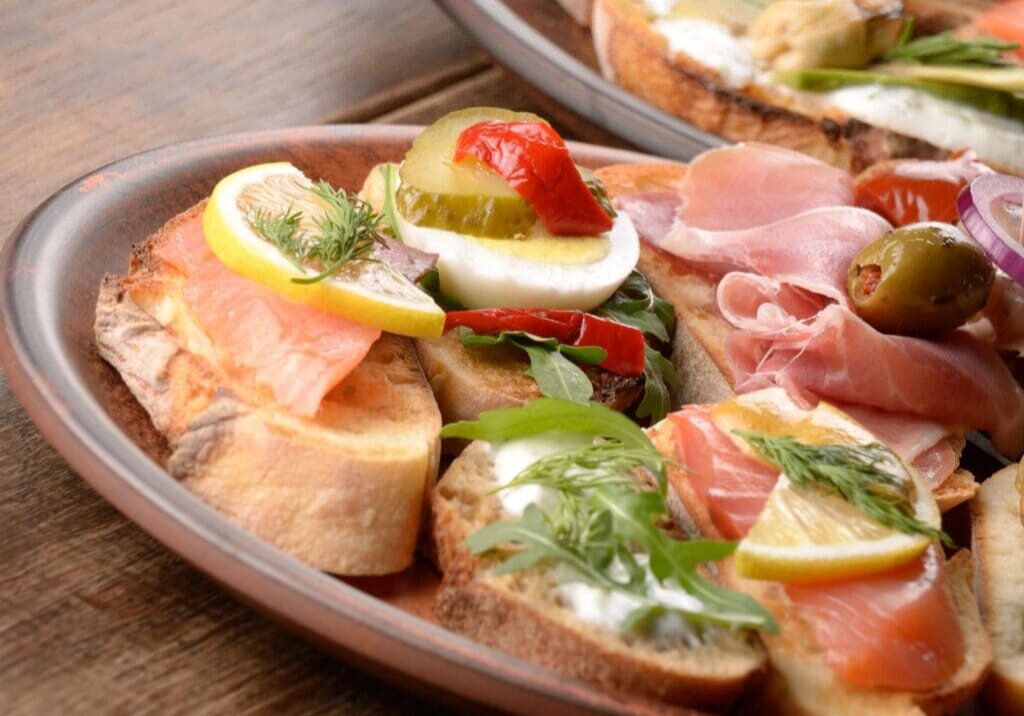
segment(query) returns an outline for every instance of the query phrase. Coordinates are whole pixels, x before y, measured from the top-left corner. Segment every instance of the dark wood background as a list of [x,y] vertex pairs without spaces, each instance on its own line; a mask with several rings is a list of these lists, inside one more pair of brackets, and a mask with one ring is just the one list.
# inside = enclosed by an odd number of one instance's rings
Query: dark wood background
[[[427,0],[52,0],[46,1],[0,0],[0,242],[40,200],[76,177],[107,162],[156,145],[226,132],[328,122],[428,122],[450,109],[477,103],[535,110],[538,100],[576,137],[608,138],[532,95],[497,68]],[[127,520],[90,490],[37,433],[0,375],[0,714],[345,713],[349,714],[428,713],[435,709],[320,652],[234,601]]]

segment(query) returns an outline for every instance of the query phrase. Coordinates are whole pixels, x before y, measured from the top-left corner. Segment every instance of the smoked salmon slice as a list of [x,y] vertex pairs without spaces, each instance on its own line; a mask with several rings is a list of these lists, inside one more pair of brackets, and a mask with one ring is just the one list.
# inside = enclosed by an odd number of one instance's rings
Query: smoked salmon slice
[[1015,42],[1022,46],[1016,51],[1020,57],[1024,58],[1024,0],[1012,0],[995,4],[978,19],[976,24],[981,31],[995,36],[1006,41]]
[[[933,689],[948,681],[964,660],[964,637],[947,592],[941,550],[932,546],[921,558],[893,570],[854,579],[816,584],[786,585],[786,592],[801,618],[812,627],[828,664],[847,682],[860,687],[924,691]],[[726,539],[742,538],[758,518],[778,477],[778,472],[742,453],[731,439],[711,422],[709,405],[695,405],[669,415],[675,438],[675,458],[686,470],[671,472],[673,483],[684,480],[707,506],[713,523]]]
[[294,413],[306,417],[315,415],[324,397],[360,363],[381,334],[379,329],[356,323],[283,298],[272,291],[234,273],[222,264],[208,248],[202,229],[201,215],[177,226],[154,250],[156,257],[170,264],[186,277],[182,291],[185,305],[210,339],[220,364],[229,374],[269,389],[278,403]]

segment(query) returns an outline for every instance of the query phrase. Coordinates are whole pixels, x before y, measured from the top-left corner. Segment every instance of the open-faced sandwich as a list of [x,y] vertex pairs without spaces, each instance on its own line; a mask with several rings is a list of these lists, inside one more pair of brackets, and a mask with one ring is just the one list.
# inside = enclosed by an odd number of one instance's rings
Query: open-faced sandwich
[[[883,162],[856,177],[798,152],[758,143],[711,150],[687,165],[664,163],[581,169],[552,127],[537,116],[477,107],[447,115],[421,134],[401,163],[374,166],[357,197],[308,178],[288,163],[252,166],[223,178],[208,199],[177,217],[137,248],[128,274],[104,279],[97,308],[96,335],[101,354],[117,368],[170,446],[169,471],[206,501],[258,535],[321,569],[348,575],[396,572],[410,565],[420,536],[443,575],[434,610],[443,626],[603,688],[708,709],[807,714],[951,714],[981,689],[1008,714],[1021,708],[1020,485],[1003,472],[981,487],[960,462],[966,441],[986,435],[992,450],[1013,461],[1024,453],[1024,393],[1018,381],[1024,345],[1023,179],[997,173],[969,152],[948,160]],[[942,513],[972,498],[974,561],[946,534]],[[442,439],[457,456],[435,485]]]
[[761,141],[799,150],[843,168],[859,171],[874,163],[894,157],[944,158],[949,152],[973,148],[983,160],[1003,171],[1024,172],[1024,71],[1014,50],[1019,47],[1024,7],[1020,2],[996,3],[982,11],[976,3],[904,2],[893,0],[598,0],[593,4],[592,35],[603,74],[632,93],[698,127],[732,141]]

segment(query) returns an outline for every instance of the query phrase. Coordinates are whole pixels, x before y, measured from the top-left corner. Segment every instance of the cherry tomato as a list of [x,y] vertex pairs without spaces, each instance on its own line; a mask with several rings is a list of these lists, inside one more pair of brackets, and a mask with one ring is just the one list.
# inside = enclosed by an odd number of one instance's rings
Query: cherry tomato
[[498,173],[535,211],[548,230],[555,235],[591,235],[609,231],[613,221],[590,192],[575,166],[563,140],[549,125],[538,122],[504,122],[491,120],[474,124],[463,131],[457,141],[454,159],[458,163],[471,157],[485,164]]
[[506,308],[455,311],[447,313],[445,331],[464,325],[479,334],[491,334],[506,331],[523,331],[542,338],[553,338],[563,344],[603,348],[607,354],[600,367],[613,373],[628,376],[638,376],[643,374],[646,356],[646,345],[642,330],[612,320],[573,310],[559,310]]

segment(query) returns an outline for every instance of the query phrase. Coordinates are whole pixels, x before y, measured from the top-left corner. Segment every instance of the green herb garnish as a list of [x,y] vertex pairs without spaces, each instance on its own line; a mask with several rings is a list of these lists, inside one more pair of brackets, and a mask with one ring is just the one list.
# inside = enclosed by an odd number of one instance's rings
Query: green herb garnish
[[595,365],[605,360],[607,354],[604,349],[597,347],[582,347],[563,344],[552,338],[542,338],[523,331],[504,331],[496,335],[486,334],[477,334],[467,327],[459,327],[460,340],[464,346],[488,346],[505,345],[519,348],[527,354],[531,365],[526,374],[534,378],[542,394],[549,397],[560,398],[584,404],[588,403],[593,394],[593,385],[588,377],[575,363]]
[[[639,270],[633,270],[614,295],[598,308],[593,313],[637,328],[661,344],[669,344],[676,326],[676,314],[673,306],[656,295],[646,278]],[[636,410],[636,416],[641,419],[648,419],[652,424],[664,418],[670,409],[673,395],[678,388],[679,380],[674,363],[649,345],[646,350],[643,397]]]
[[990,37],[958,38],[948,31],[910,41],[914,19],[908,18],[903,27],[896,45],[886,53],[884,59],[888,61],[932,65],[998,67],[1011,64],[1001,57],[1003,53],[1019,48],[1019,44]]
[[943,531],[925,523],[915,516],[909,490],[912,483],[889,471],[886,466],[900,461],[887,447],[876,443],[862,446],[836,445],[808,445],[788,436],[775,437],[755,432],[736,430],[732,432],[747,442],[758,456],[775,466],[800,490],[820,489],[839,496],[882,525],[907,534],[919,534],[954,547],[952,539]]
[[318,272],[315,276],[290,279],[293,283],[310,285],[335,275],[345,263],[357,260],[371,260],[377,229],[382,219],[367,203],[341,189],[335,190],[323,180],[308,189],[327,204],[327,210],[313,219],[315,231],[305,231],[302,224],[303,213],[290,208],[283,214],[275,215],[258,208],[247,217],[252,228],[276,247],[295,266],[304,271],[313,266]]
[[[778,630],[769,612],[748,595],[721,587],[705,578],[697,569],[699,564],[720,560],[733,552],[736,543],[700,540],[684,541],[673,539],[661,526],[669,522],[665,473],[668,459],[656,450],[645,433],[629,419],[600,405],[586,406],[544,397],[519,408],[484,412],[478,421],[447,425],[441,435],[498,441],[516,439],[555,430],[584,433],[597,439],[592,445],[556,453],[533,463],[501,490],[532,483],[556,491],[559,504],[548,514],[531,504],[519,521],[498,521],[471,535],[464,543],[476,555],[511,544],[518,547],[495,569],[500,575],[525,569],[543,562],[554,565],[595,586],[631,594],[639,605],[626,622],[625,628],[641,632],[661,613],[676,612],[696,626],[707,625]],[[649,575],[662,583],[673,582],[699,601],[700,608],[689,610],[663,604],[649,595]],[[653,476],[654,489],[638,478],[644,471]]]

